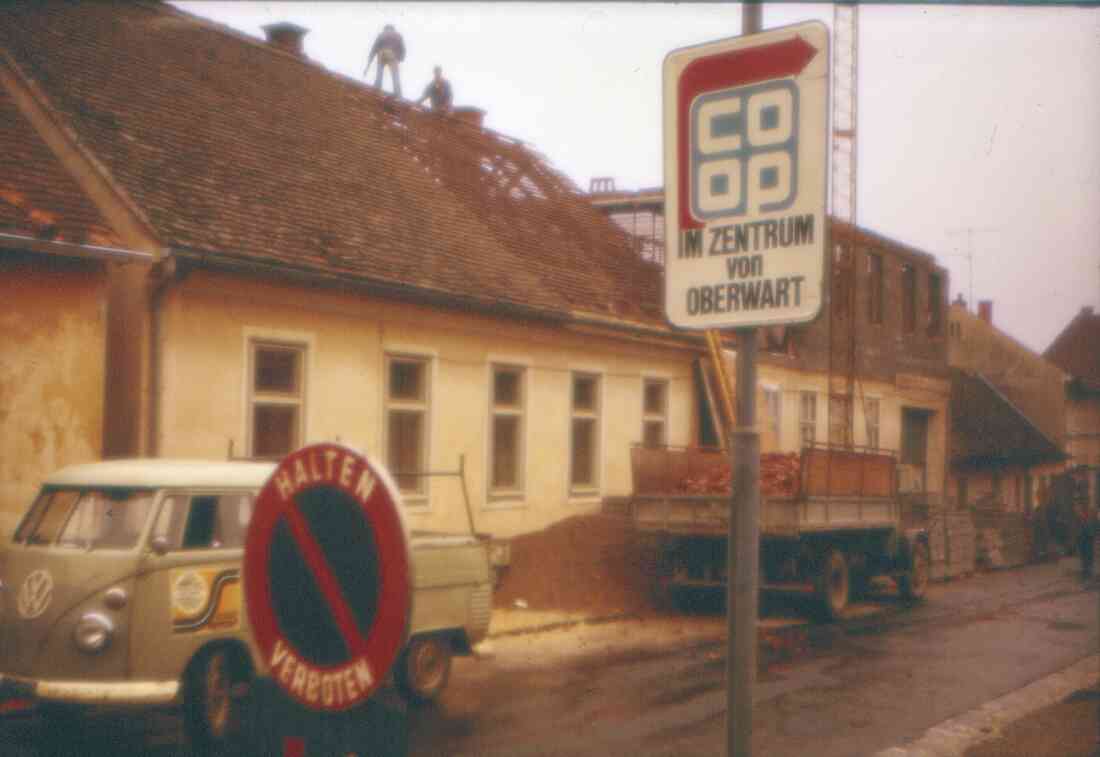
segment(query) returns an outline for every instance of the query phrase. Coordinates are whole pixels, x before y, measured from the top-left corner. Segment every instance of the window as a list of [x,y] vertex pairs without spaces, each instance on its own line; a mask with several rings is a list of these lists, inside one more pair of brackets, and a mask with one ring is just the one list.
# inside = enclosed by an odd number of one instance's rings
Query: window
[[800,397],[800,430],[802,446],[807,447],[812,446],[816,438],[816,394],[813,392],[801,392]]
[[490,481],[492,494],[517,493],[523,491],[523,471],[524,449],[523,440],[524,418],[524,370],[518,367],[494,366],[492,370],[491,425],[490,433],[491,467]]
[[252,495],[247,493],[232,493],[217,495],[172,495],[165,498],[151,535],[153,539],[162,539],[166,548],[173,551],[180,550],[243,548],[253,503]]
[[777,449],[780,445],[781,415],[781,390],[777,387],[764,387],[764,400],[767,416],[767,428],[771,435],[774,444]]
[[881,324],[883,320],[884,280],[883,267],[883,259],[880,253],[868,253],[867,260],[869,286],[868,295],[868,321],[873,324]]
[[664,380],[652,379],[644,379],[643,384],[643,444],[647,447],[659,447],[667,444],[668,386],[668,382]]
[[570,482],[573,489],[595,489],[599,486],[598,469],[598,453],[600,398],[600,384],[599,377],[591,374],[573,374],[572,387],[571,448]]
[[304,387],[304,347],[253,341],[251,352],[250,455],[254,457],[282,457],[301,446]]
[[46,492],[41,496],[15,536],[15,541],[33,545],[52,545],[81,549],[128,549],[135,545],[151,509],[154,494],[151,490],[109,489],[63,489]]
[[866,446],[872,449],[879,449],[880,445],[880,402],[878,398],[865,398],[863,403],[866,429]]
[[916,275],[914,267],[905,263],[901,268],[902,308],[902,323],[904,332],[913,332],[916,328]]
[[933,336],[939,336],[942,328],[942,315],[943,307],[942,280],[939,274],[930,272],[928,282],[928,335]]
[[427,425],[429,405],[428,361],[421,358],[397,356],[387,356],[386,412],[386,437],[387,463],[402,494],[425,495],[425,479],[421,474],[426,469],[427,451]]

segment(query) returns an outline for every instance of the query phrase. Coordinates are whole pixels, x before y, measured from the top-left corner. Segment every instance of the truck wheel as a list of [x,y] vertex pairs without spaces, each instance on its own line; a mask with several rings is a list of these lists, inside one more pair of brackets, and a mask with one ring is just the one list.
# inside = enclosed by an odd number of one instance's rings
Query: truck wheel
[[422,704],[435,700],[446,686],[449,676],[452,656],[450,644],[446,638],[437,636],[414,637],[402,652],[395,667],[395,677],[398,688],[409,702]]
[[200,750],[216,749],[231,744],[241,731],[241,702],[234,694],[234,690],[239,684],[246,683],[250,677],[247,663],[229,648],[222,647],[205,650],[196,660],[187,676],[184,703],[184,723],[190,743]]
[[930,565],[931,561],[928,544],[921,542],[915,545],[910,565],[904,573],[898,577],[897,582],[901,596],[907,600],[920,600],[925,596],[930,578]]
[[837,549],[828,549],[822,558],[816,580],[816,589],[818,597],[821,602],[825,618],[829,620],[834,620],[840,617],[848,602],[849,594],[849,575],[847,563],[843,552]]

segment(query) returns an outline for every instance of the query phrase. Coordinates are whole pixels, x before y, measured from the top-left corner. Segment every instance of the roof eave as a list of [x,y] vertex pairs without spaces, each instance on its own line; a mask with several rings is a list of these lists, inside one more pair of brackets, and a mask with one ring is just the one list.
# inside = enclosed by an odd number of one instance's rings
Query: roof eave
[[355,290],[389,299],[501,317],[509,317],[561,326],[576,325],[601,328],[609,332],[628,333],[637,337],[685,342],[693,345],[701,339],[699,335],[616,318],[574,311],[561,311],[499,300],[491,301],[455,293],[421,287],[411,284],[382,280],[351,274],[342,275],[306,267],[298,267],[197,250],[173,248],[171,254],[178,259],[194,265],[228,272],[262,276],[292,282]]
[[99,260],[118,262],[154,262],[156,256],[149,252],[52,240],[47,240],[4,233],[0,233],[0,249],[5,249],[34,252],[43,254],[58,255],[73,258],[91,258]]

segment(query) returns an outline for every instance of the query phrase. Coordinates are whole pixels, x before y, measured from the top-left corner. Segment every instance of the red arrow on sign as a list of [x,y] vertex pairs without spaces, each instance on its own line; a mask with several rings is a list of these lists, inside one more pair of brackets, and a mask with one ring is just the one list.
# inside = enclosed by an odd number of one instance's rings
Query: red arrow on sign
[[690,139],[688,117],[691,101],[700,94],[732,87],[800,74],[818,53],[817,49],[799,35],[778,42],[734,50],[695,60],[687,65],[679,77],[677,110],[680,225],[682,229],[701,228],[704,224],[692,218],[687,201]]

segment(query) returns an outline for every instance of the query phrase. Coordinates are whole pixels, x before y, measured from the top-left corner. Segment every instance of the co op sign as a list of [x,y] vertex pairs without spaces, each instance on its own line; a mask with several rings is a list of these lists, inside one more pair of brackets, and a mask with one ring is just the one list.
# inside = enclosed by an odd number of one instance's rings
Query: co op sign
[[664,152],[666,207],[666,312],[672,324],[687,328],[741,327],[806,322],[818,316],[822,303],[826,227],[828,62],[828,32],[822,23],[812,22],[674,51],[664,62]]

